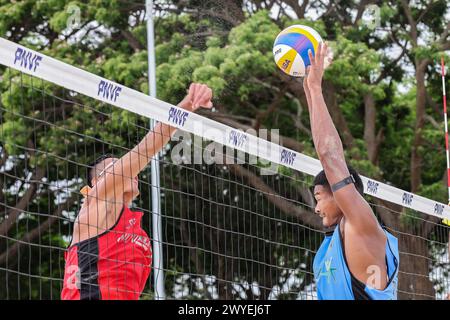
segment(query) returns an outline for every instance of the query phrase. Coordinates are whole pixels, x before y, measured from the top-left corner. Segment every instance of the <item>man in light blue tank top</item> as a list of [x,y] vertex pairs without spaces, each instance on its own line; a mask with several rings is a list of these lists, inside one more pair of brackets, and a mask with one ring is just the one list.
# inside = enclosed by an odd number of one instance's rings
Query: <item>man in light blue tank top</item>
[[322,219],[323,225],[328,228],[334,227],[334,231],[327,234],[315,257],[313,266],[318,298],[323,299],[356,300],[366,299],[381,300],[392,300],[397,298],[397,289],[399,262],[398,243],[397,239],[381,227],[369,205],[363,197],[363,184],[357,172],[352,168],[346,165],[342,143],[328,110],[322,92],[322,78],[324,71],[324,63],[328,55],[328,48],[326,44],[319,44],[316,55],[309,52],[309,57],[311,64],[303,81],[303,85],[309,109],[311,128],[315,148],[324,170],[315,177],[314,184],[314,195],[317,202],[315,211]]

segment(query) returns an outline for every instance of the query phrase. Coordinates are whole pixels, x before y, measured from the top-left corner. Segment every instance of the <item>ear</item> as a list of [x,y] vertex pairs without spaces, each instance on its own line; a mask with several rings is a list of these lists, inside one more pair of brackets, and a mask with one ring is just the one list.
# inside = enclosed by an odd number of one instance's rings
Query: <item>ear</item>
[[91,188],[88,186],[84,186],[80,191],[80,192],[84,197],[88,197],[87,196]]
[[325,194],[326,192],[327,197],[334,198],[334,196],[330,186],[326,185],[325,187],[324,185]]

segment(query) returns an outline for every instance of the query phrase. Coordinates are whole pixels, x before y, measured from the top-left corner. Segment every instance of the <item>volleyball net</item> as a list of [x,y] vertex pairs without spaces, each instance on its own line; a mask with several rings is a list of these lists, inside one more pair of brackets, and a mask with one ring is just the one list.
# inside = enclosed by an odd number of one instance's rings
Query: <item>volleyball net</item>
[[[192,113],[139,92],[6,40],[0,37],[0,72],[2,92],[0,109],[0,299],[59,299],[64,278],[64,254],[72,236],[73,223],[84,199],[79,190],[86,184],[86,177],[91,161],[108,152],[119,157],[132,149],[151,129],[149,119],[168,124],[179,129],[162,151],[158,161],[160,172],[162,260],[154,263],[141,299],[152,299],[160,296],[151,279],[154,273],[163,272],[166,299],[316,299],[312,261],[324,235],[321,220],[314,213],[314,198],[311,192],[312,177],[322,169],[318,160],[285,147],[278,141],[276,132],[242,131],[211,119],[214,112]],[[398,295],[400,299],[443,299],[450,293],[449,256],[448,252],[449,228],[440,221],[450,218],[450,206],[394,187],[367,177],[362,177],[366,196],[379,220],[399,240],[400,262]],[[144,212],[142,225],[152,238],[151,181],[149,171],[145,170],[139,176],[140,197],[134,201],[133,209]]]

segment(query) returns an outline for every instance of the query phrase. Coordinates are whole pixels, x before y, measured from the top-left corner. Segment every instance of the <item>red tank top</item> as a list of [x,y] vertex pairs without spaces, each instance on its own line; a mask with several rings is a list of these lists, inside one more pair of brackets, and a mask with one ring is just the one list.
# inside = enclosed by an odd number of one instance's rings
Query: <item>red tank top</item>
[[128,207],[124,207],[117,222],[112,228],[101,234],[78,243],[69,247],[65,253],[65,268],[63,289],[61,293],[61,300],[86,300],[106,299],[137,300],[142,292],[150,273],[152,258],[150,239],[146,233],[141,227],[141,220],[143,213],[131,211]]

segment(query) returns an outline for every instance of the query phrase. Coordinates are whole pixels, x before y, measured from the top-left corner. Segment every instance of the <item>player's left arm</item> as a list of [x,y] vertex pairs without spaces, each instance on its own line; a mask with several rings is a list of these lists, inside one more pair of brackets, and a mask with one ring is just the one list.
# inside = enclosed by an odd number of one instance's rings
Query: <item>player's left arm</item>
[[[322,79],[324,71],[324,60],[327,55],[328,46],[321,43],[314,58],[309,51],[309,57],[311,61],[311,65],[303,82],[309,110],[311,127],[314,145],[326,175],[327,179],[331,186],[341,181],[350,175],[346,164],[342,142],[331,118],[322,93]],[[358,192],[354,184],[349,184],[333,193],[335,200],[342,211],[346,219],[355,231],[367,235],[382,235],[382,231],[371,208],[364,198]]]

